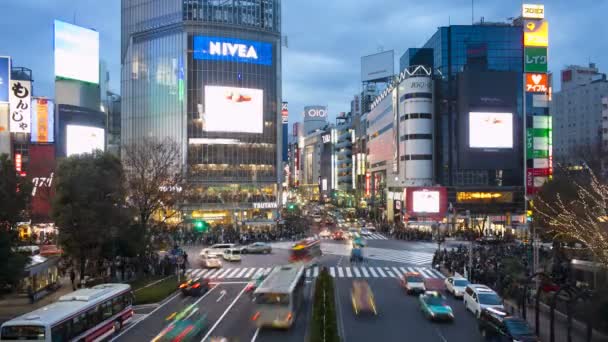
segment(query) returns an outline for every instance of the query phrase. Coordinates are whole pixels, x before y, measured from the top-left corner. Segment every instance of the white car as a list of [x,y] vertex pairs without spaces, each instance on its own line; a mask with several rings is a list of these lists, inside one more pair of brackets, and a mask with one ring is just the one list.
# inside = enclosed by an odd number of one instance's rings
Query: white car
[[470,311],[479,319],[482,309],[491,308],[505,311],[502,299],[499,297],[497,293],[487,286],[480,284],[468,284],[466,287],[463,297],[463,301],[466,309]]
[[241,261],[241,249],[237,248],[228,248],[230,249],[225,249],[223,253],[223,259],[227,261]]
[[227,249],[234,248],[235,244],[228,243],[224,243],[222,244],[215,244],[209,247],[202,250],[200,254],[202,255],[204,254],[214,256],[219,256],[223,255],[224,250]]
[[372,233],[368,230],[366,228],[362,228],[360,232],[360,235],[366,237],[371,237],[372,235]]
[[322,238],[329,238],[331,237],[331,233],[330,231],[326,229],[326,230],[321,231],[319,235]]
[[467,285],[469,285],[469,281],[465,278],[459,277],[452,277],[445,278],[445,285],[447,292],[451,294],[455,297],[462,298],[464,294]]
[[376,232],[376,228],[373,226],[366,226],[365,228],[370,231],[372,232]]
[[200,255],[202,266],[205,268],[221,268],[222,264],[218,257],[204,254]]

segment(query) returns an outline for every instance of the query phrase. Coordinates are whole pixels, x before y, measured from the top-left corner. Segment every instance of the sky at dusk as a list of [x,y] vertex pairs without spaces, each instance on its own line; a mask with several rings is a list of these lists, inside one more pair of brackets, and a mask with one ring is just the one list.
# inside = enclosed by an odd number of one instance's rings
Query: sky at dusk
[[[290,103],[290,123],[299,121],[304,106],[310,104],[328,104],[331,118],[341,111],[349,111],[352,96],[360,91],[360,57],[384,50],[395,49],[396,67],[399,57],[408,47],[421,47],[441,25],[471,23],[471,0],[427,0],[423,1],[397,0],[283,0],[283,35],[288,37],[288,47],[283,49],[283,100]],[[100,35],[100,58],[107,63],[111,78],[110,89],[120,93],[120,0],[0,0],[0,55],[13,56],[13,65],[33,69],[35,95],[53,97],[53,20],[58,19],[97,30]],[[550,24],[549,68],[557,75],[555,82],[559,89],[559,70],[569,64],[587,65],[590,61],[595,62],[602,72],[608,72],[608,26],[606,19],[608,0],[544,0],[546,17]],[[520,14],[522,1],[513,0],[475,0],[474,16],[476,22],[483,16],[486,21],[503,21]]]

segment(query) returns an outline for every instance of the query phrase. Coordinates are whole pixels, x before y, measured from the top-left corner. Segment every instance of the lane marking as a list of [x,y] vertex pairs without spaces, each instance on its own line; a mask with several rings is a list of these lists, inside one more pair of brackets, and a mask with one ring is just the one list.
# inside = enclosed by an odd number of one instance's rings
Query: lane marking
[[397,278],[400,278],[401,277],[401,273],[400,272],[397,268],[398,267],[391,267],[391,268],[394,272]]
[[335,278],[335,271],[334,267],[330,267],[330,275]]
[[256,268],[251,268],[251,270],[249,270],[245,276],[245,278],[250,278],[254,272],[255,272]]
[[246,285],[239,293],[237,296],[231,303],[220,317],[207,333],[201,340],[201,342],[205,342],[207,340],[214,330],[221,322],[238,300],[243,294],[247,288]]
[[242,277],[246,272],[248,268],[243,268],[241,271],[234,275],[234,278],[242,278]]
[[338,275],[341,279],[342,277],[343,279],[344,275],[342,267],[337,267],[338,271]]
[[352,277],[352,275],[350,267],[345,267],[347,277],[350,278]]
[[369,271],[371,275],[375,278],[379,277],[378,276],[374,270],[373,267],[369,267]]
[[366,278],[370,276],[369,275],[364,266],[362,266],[361,269],[361,271]]
[[260,329],[261,328],[257,328],[251,340],[251,342],[255,342],[259,333]]
[[226,295],[227,291],[225,289],[221,291],[220,294],[220,295],[216,301],[216,302],[220,302],[222,298]]
[[354,275],[355,273],[355,277],[361,277],[361,275],[358,269],[356,268],[358,267],[354,267],[352,268]]
[[386,275],[381,268],[382,267],[376,267],[378,274],[382,277],[386,277]]
[[406,268],[402,267],[399,267],[399,268],[402,272],[401,274],[403,275],[408,272]]
[[389,277],[395,277],[395,275],[390,271],[388,267],[385,267],[385,270]]

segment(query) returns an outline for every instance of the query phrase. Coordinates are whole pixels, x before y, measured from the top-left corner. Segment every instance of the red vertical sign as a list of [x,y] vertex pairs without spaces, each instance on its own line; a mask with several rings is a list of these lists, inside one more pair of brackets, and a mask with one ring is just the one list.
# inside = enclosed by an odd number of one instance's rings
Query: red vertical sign
[[15,169],[17,172],[21,172],[22,170],[22,155],[19,153],[15,153]]
[[32,178],[33,187],[32,194],[32,216],[35,221],[40,222],[50,222],[51,200],[53,196],[52,187],[53,178],[56,164],[55,155],[55,149],[54,145],[30,145],[30,160],[28,170]]

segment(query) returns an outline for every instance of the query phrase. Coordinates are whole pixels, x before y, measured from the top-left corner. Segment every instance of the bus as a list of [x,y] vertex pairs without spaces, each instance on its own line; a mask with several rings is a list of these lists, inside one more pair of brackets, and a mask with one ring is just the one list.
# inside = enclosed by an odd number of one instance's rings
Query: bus
[[256,312],[252,318],[258,327],[287,328],[291,327],[295,321],[297,312],[303,303],[304,297],[304,267],[299,265],[287,265],[274,268],[256,289],[253,295],[253,300],[256,306]]
[[6,322],[0,327],[0,341],[46,341],[50,342],[85,341],[101,341],[122,328],[133,316],[132,304],[133,296],[130,285],[126,284],[101,284],[91,288],[81,289],[62,296],[58,301]]
[[321,243],[319,239],[315,238],[307,238],[297,242],[291,247],[290,252],[289,261],[293,263],[296,262],[301,262],[308,263],[314,261],[318,257],[322,255],[321,248]]

